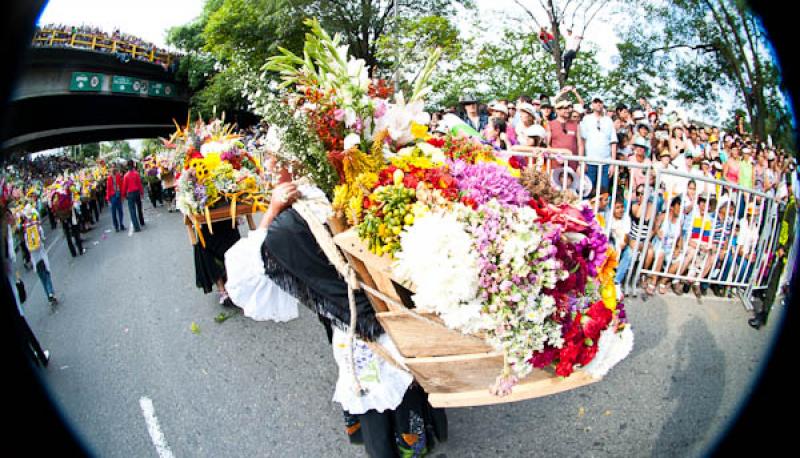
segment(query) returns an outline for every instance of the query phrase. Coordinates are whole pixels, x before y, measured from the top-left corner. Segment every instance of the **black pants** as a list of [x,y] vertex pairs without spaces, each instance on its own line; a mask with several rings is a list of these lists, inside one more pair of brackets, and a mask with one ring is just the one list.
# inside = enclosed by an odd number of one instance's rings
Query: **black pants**
[[57,226],[56,219],[54,213],[52,209],[48,208],[47,211],[49,222],[50,222],[51,230],[55,230]]
[[565,79],[568,78],[571,66],[573,61],[576,56],[576,51],[572,50],[568,50],[564,55],[563,60],[564,65]]
[[90,211],[93,215],[95,221],[99,222],[99,212],[98,203],[97,199],[91,199],[88,204],[89,206]]
[[157,207],[157,202],[160,202],[163,207],[164,201],[162,195],[162,186],[160,181],[158,181],[153,183],[148,186],[148,192],[149,198],[154,209]]
[[72,256],[75,257],[79,254],[83,254],[83,247],[80,235],[80,224],[72,224],[71,220],[67,219],[62,219],[61,223],[64,231],[64,235],[68,245],[69,250]]

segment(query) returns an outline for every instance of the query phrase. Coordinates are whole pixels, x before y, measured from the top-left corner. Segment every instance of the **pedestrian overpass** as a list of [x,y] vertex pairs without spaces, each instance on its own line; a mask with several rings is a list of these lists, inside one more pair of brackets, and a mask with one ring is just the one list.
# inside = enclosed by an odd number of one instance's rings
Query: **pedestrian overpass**
[[33,46],[29,51],[7,109],[6,123],[0,133],[0,152],[13,155],[77,144],[133,138],[147,138],[168,135],[175,130],[173,120],[186,120],[190,94],[184,83],[175,80],[174,61],[148,59],[124,49],[76,48],[55,45]]

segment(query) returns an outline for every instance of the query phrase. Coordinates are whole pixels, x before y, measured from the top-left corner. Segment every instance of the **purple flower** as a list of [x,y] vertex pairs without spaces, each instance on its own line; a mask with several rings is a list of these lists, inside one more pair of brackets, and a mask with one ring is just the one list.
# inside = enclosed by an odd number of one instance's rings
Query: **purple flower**
[[[508,169],[500,165],[492,163],[479,163],[472,165],[460,160],[448,161],[451,173],[457,181],[459,189],[464,195],[472,199],[479,205],[485,204],[494,198],[505,207],[512,206],[522,206],[527,204],[531,197],[527,190],[517,179],[510,175]],[[496,231],[500,222],[488,217],[485,226],[490,230]]]

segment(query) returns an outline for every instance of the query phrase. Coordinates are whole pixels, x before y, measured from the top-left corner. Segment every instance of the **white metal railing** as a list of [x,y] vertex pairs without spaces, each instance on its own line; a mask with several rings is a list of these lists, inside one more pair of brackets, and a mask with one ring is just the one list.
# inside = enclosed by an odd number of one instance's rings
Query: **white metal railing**
[[[572,155],[569,150],[550,148],[531,148],[527,152],[510,151],[506,154],[532,158],[535,166],[545,171],[553,184],[562,190],[570,188],[585,201],[589,200],[596,214],[600,210],[602,223],[606,236],[610,234],[613,225],[627,218],[630,223],[627,239],[617,254],[620,258],[618,282],[626,294],[637,294],[641,287],[640,280],[643,276],[650,282],[665,283],[678,282],[736,288],[746,308],[752,309],[752,291],[765,288],[779,228],[777,202],[770,195],[731,183],[700,175],[659,168],[653,165],[608,159],[592,159]],[[603,172],[609,174],[608,205],[599,209],[601,198],[597,188]],[[622,219],[614,218],[615,205],[620,198],[624,202]],[[665,247],[664,227],[673,231],[677,225],[677,236],[668,240]],[[677,217],[670,215],[670,204],[674,199],[680,202]],[[571,183],[563,170],[564,166],[572,170]],[[588,167],[592,167],[593,177],[586,179]],[[695,182],[695,192],[688,189],[691,182]],[[709,204],[712,200],[719,203],[712,209]],[[641,195],[635,192],[637,187],[643,187]],[[635,173],[638,186],[632,186]],[[618,196],[618,189],[623,190],[623,196]],[[626,174],[628,183],[621,183]],[[559,172],[558,179],[552,179]]]

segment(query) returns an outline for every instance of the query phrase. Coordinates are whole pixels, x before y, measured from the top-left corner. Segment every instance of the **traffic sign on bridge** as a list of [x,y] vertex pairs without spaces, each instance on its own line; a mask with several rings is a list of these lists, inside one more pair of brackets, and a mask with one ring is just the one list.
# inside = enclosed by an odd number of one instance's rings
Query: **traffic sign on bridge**
[[147,95],[148,94],[149,82],[148,80],[140,79],[126,76],[113,75],[112,78],[111,92],[119,92],[123,93]]
[[101,91],[104,75],[100,73],[82,72],[73,72],[72,75],[70,85],[70,91],[84,91],[97,92]]

